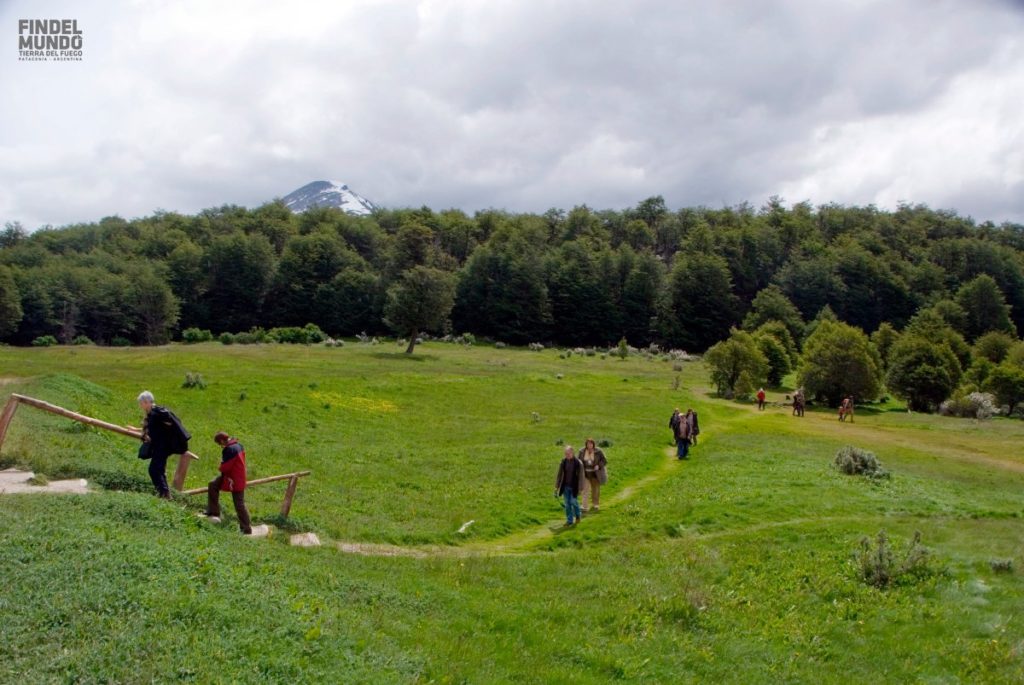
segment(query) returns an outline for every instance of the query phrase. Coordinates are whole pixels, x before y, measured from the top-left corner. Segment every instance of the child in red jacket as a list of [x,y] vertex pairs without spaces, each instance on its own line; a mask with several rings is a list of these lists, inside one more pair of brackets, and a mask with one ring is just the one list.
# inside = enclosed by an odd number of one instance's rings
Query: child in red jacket
[[248,535],[252,533],[250,517],[244,501],[244,492],[246,485],[246,467],[244,447],[237,440],[224,432],[218,432],[213,439],[222,449],[222,460],[218,468],[221,473],[209,483],[208,494],[208,505],[205,516],[220,518],[219,496],[221,491],[231,492],[234,506],[242,533]]

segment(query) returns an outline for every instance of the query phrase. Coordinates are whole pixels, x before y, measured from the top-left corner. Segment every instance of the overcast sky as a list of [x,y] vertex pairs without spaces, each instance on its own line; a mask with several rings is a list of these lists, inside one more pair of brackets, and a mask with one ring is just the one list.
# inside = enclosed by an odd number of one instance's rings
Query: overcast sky
[[[792,202],[876,204],[888,209],[903,201],[956,209],[979,220],[1024,220],[1024,2],[1009,0],[800,0],[648,1],[504,0],[393,2],[347,0],[297,1],[136,0],[120,2],[0,0],[0,85],[0,221],[20,220],[28,227],[98,219],[115,213],[130,219],[160,209],[190,212],[227,203],[255,206],[316,179],[336,179],[381,205],[543,211],[550,207],[622,208],[659,193],[673,207],[761,202],[773,194]],[[83,62],[18,62],[17,19],[76,18],[85,38]]]

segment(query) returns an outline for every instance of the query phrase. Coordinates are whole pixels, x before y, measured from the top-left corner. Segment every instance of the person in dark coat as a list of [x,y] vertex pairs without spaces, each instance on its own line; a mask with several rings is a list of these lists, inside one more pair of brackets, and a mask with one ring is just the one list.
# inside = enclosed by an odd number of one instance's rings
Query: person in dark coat
[[575,454],[571,446],[566,446],[563,459],[560,463],[556,477],[555,490],[555,497],[562,497],[566,515],[566,525],[571,526],[581,520],[582,513],[578,497],[583,488],[585,475],[584,465]]
[[696,445],[700,430],[697,412],[691,409],[687,409],[687,415],[691,423],[690,430],[690,435],[691,445]]
[[145,415],[142,426],[142,443],[139,456],[149,461],[148,473],[159,497],[169,499],[170,493],[166,477],[166,464],[169,457],[174,454],[182,454],[188,450],[188,441],[191,436],[174,414],[164,407],[157,405],[152,392],[144,391],[138,397],[138,403]]
[[675,443],[678,432],[678,425],[682,415],[679,408],[675,408],[671,417],[668,424],[672,432],[673,441]]
[[204,515],[218,519],[221,513],[219,501],[220,491],[231,492],[234,506],[242,533],[248,535],[252,533],[251,520],[244,499],[244,491],[247,483],[246,460],[245,450],[236,438],[231,437],[223,431],[214,435],[214,440],[222,449],[222,460],[218,468],[221,473],[208,484],[208,505]]

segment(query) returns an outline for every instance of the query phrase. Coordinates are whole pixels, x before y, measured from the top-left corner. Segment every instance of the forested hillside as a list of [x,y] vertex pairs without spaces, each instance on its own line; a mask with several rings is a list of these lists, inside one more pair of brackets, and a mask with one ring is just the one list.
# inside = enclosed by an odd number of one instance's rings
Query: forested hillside
[[277,202],[251,210],[230,205],[189,216],[164,212],[131,221],[117,218],[30,233],[10,222],[0,239],[0,340],[22,345],[49,334],[66,343],[85,336],[98,343],[162,344],[189,327],[234,332],[312,322],[336,336],[388,331],[383,316],[389,288],[417,264],[449,273],[456,286],[450,329],[518,344],[539,341],[570,345],[610,344],[624,337],[633,345],[657,342],[697,353],[729,335],[730,327],[782,319],[799,343],[804,327],[827,305],[838,319],[871,333],[886,321],[899,330],[924,306],[933,307],[969,342],[990,329],[1024,329],[1024,225],[978,223],[952,212],[907,205],[891,212],[865,207],[785,205],[774,200],[758,210],[748,206],[670,210],[658,196],[625,211],[551,210],[542,215],[484,211],[471,216],[456,210],[382,210],[361,218],[327,208],[296,215]]

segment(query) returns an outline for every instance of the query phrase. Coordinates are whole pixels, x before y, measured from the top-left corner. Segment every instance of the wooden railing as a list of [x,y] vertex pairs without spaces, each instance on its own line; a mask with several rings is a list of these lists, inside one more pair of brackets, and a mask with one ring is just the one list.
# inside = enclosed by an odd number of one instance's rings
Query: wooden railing
[[[121,426],[87,416],[32,397],[12,393],[0,416],[0,447],[2,447],[7,431],[19,404],[23,404],[88,425],[117,433],[140,440],[142,436],[141,430],[130,427]],[[180,455],[172,482],[174,489],[181,491],[184,484],[190,463],[200,458],[190,450]]]
[[[247,481],[246,488],[258,485],[285,480],[288,480],[288,485],[286,489],[281,509],[281,516],[285,518],[288,517],[297,486],[299,478],[311,475],[311,471],[307,471],[298,472],[266,477]],[[195,495],[208,493],[208,486],[182,491],[186,495]]]

